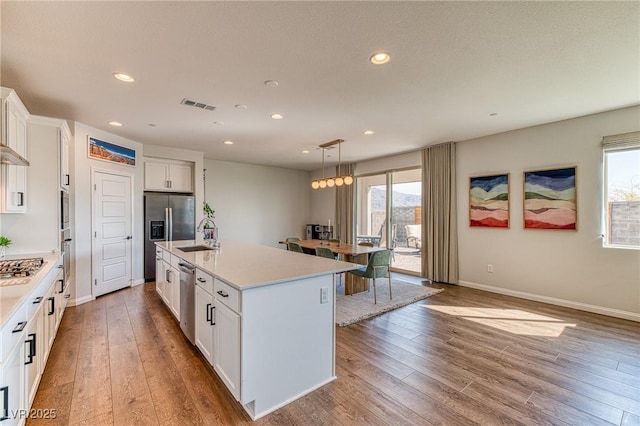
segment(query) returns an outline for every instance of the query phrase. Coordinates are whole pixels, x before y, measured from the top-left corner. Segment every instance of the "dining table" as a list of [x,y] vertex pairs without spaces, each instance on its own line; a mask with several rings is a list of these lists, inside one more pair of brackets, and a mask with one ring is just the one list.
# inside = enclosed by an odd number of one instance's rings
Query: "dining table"
[[[335,254],[341,255],[343,261],[365,265],[368,263],[368,258],[371,253],[387,249],[384,247],[372,247],[348,243],[339,242],[331,242],[327,240],[301,240],[296,242],[306,253],[315,255],[315,247],[322,247],[329,248]],[[345,278],[345,295],[355,294],[369,289],[368,279],[357,277],[347,272]]]

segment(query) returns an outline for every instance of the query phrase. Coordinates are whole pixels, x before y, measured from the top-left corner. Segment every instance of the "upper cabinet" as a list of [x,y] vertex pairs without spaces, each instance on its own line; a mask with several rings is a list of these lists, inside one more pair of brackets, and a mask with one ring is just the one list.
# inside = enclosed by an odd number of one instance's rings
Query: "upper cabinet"
[[[8,147],[24,159],[27,157],[26,123],[30,113],[13,90],[5,88],[0,88],[1,102],[0,136],[2,144]],[[2,184],[0,200],[0,213],[24,213],[27,209],[27,170],[25,165],[5,164],[3,159],[2,170]]]
[[145,178],[145,182],[144,189],[150,191],[183,192],[193,192],[193,164],[188,162],[173,161],[155,158],[147,158],[144,160]]
[[63,190],[68,191],[70,186],[70,171],[69,162],[71,133],[67,123],[63,121],[58,131],[59,155],[59,171],[60,175],[59,178],[60,188]]

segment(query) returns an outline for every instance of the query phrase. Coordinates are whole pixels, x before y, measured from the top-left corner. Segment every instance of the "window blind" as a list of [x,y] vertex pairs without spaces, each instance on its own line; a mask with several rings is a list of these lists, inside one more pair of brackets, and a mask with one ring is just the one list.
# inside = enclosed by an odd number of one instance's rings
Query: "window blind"
[[614,135],[607,136],[603,137],[602,144],[604,151],[622,150],[640,148],[640,131],[635,132],[631,132],[622,134]]

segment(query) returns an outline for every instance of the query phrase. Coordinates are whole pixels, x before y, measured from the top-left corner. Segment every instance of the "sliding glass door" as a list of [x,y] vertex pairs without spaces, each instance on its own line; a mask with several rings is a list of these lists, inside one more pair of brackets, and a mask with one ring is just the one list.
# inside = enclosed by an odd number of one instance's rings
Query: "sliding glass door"
[[422,209],[421,182],[421,169],[413,169],[359,177],[357,178],[356,195],[356,241],[369,241],[377,245],[390,248],[393,252],[391,267],[396,271],[417,275],[421,275],[421,213]]

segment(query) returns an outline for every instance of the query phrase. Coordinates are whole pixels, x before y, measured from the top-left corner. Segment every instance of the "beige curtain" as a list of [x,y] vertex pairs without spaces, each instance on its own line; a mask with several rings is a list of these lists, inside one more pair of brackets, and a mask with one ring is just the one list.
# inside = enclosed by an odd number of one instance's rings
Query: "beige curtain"
[[[344,242],[349,243],[353,243],[353,230],[354,208],[354,195],[355,179],[352,185],[344,185],[340,187],[336,187],[335,214],[335,218],[336,222],[334,232],[334,237],[339,239]],[[354,168],[354,164],[343,164],[340,171],[336,170],[336,176],[339,173],[353,175]]]
[[456,169],[455,165],[456,149],[455,143],[451,142],[426,148],[423,152],[423,183],[422,196],[423,200],[422,219],[422,248],[423,252],[422,263],[422,269],[425,277],[437,282],[450,283],[458,283],[457,217],[456,208]]

